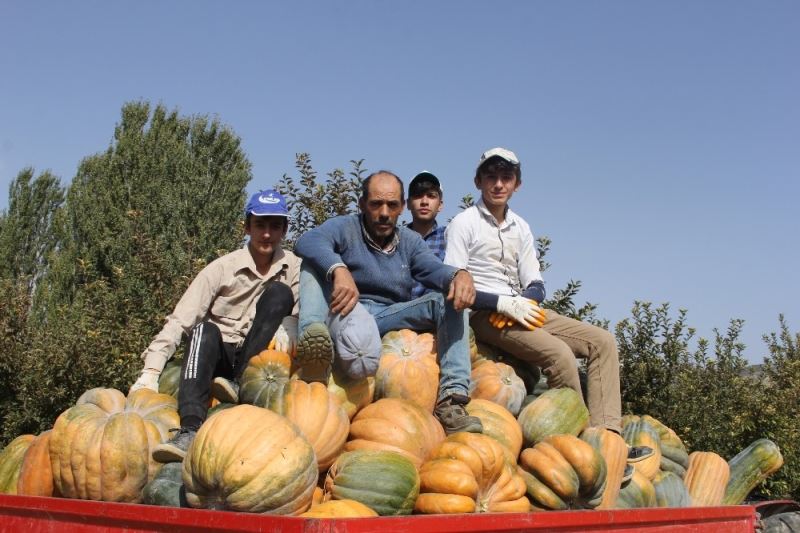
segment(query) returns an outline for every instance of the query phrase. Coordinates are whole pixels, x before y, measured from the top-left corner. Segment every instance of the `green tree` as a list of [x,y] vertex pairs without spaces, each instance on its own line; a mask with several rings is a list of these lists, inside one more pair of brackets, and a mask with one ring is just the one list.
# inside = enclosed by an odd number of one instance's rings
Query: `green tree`
[[35,294],[29,345],[12,356],[19,358],[23,372],[12,381],[17,403],[2,413],[5,437],[45,428],[86,389],[100,385],[126,390],[142,366],[139,356],[198,270],[211,260],[241,245],[243,237],[241,222],[250,167],[237,136],[230,129],[204,116],[186,117],[160,106],[137,102],[125,104],[111,144],[105,152],[83,159],[54,221],[57,251]]

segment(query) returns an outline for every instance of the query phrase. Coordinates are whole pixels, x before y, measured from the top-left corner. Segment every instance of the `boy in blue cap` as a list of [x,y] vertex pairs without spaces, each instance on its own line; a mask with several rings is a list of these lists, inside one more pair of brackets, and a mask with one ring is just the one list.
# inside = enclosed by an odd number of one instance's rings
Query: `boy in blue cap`
[[300,258],[280,247],[288,228],[288,213],[285,198],[275,190],[263,190],[251,196],[245,211],[245,231],[249,238],[247,246],[227,254],[213,261],[200,272],[187,289],[162,329],[142,355],[145,362],[142,374],[130,389],[148,388],[158,391],[158,377],[185,334],[190,341],[182,364],[178,402],[181,426],[169,441],[153,448],[153,459],[162,462],[181,461],[205,418],[210,394],[223,401],[238,402],[238,380],[251,357],[266,348],[270,340],[275,338],[277,349],[290,352],[294,351],[298,305]]

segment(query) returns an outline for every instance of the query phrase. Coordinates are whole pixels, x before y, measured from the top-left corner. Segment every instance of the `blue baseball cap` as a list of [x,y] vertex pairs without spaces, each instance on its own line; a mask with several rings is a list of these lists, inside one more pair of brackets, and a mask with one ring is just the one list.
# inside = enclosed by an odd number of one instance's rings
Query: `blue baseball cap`
[[280,216],[289,217],[285,197],[275,190],[271,189],[266,189],[253,194],[247,204],[245,211],[245,218],[249,215],[262,216]]

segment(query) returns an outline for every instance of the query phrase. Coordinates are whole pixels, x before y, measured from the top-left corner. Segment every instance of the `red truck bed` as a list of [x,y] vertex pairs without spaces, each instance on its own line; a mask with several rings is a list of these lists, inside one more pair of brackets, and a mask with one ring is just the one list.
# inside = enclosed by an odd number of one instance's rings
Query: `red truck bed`
[[512,514],[422,515],[398,517],[323,520],[238,513],[37,497],[0,495],[0,532],[50,531],[59,533],[74,531],[162,531],[171,533],[224,531],[339,532],[457,532],[461,533],[498,531],[533,532],[695,532],[722,532],[727,533],[754,532],[757,509],[748,505],[719,507],[598,511],[572,511]]

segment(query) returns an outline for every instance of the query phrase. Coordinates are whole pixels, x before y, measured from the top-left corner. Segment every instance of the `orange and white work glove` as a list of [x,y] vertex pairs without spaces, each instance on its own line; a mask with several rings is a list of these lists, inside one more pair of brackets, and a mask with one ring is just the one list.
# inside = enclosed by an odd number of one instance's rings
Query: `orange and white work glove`
[[[506,318],[518,323],[523,327],[530,330],[540,327],[545,323],[546,319],[545,311],[533,300],[518,296],[498,296],[497,311]],[[502,323],[502,327],[506,327],[505,321],[497,320],[498,325]],[[490,323],[492,317],[490,315]]]
[[161,373],[159,370],[148,368],[144,368],[138,380],[130,387],[129,393],[139,389],[146,388],[158,393],[158,380]]
[[293,316],[287,316],[282,321],[273,338],[269,344],[268,349],[272,349],[284,352],[293,357],[296,355],[298,331],[298,318]]

